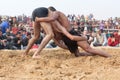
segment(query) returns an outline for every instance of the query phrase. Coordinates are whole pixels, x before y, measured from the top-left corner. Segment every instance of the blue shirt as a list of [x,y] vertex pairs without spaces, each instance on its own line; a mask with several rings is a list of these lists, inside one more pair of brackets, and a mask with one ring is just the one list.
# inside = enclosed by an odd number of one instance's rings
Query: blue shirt
[[7,21],[3,21],[0,25],[2,32],[3,33],[5,33],[7,28],[9,28],[9,23]]

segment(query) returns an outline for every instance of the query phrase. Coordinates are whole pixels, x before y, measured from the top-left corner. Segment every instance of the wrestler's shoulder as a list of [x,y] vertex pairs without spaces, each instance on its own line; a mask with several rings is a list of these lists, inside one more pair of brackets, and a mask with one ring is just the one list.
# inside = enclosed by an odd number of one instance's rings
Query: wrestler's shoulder
[[56,14],[63,15],[65,14],[60,11],[56,11]]

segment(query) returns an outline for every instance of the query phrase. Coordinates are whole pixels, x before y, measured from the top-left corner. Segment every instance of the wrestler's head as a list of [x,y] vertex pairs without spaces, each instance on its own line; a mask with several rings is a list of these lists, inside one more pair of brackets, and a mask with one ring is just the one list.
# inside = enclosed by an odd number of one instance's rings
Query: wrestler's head
[[40,18],[43,17],[47,17],[48,15],[48,8],[42,7],[41,7],[34,9],[34,10],[32,14],[32,19],[34,22],[36,17]]
[[47,8],[52,11],[56,11],[57,10],[53,7],[51,6]]

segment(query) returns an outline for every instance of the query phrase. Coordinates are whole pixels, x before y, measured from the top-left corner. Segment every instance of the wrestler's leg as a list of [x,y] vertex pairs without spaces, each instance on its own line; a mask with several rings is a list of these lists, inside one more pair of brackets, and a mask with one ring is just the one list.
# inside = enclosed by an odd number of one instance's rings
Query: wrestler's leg
[[76,57],[83,56],[91,56],[95,55],[90,53],[84,52],[80,52],[78,48],[75,52],[76,53],[72,53],[75,54]]
[[33,22],[34,34],[34,35],[30,40],[28,44],[26,50],[25,48],[25,52],[21,55],[23,56],[27,55],[29,51],[34,44],[36,40],[40,37],[40,28],[41,28],[39,23]]
[[78,41],[77,43],[79,47],[80,47],[87,52],[92,54],[99,55],[105,57],[110,57],[110,54],[109,54],[104,51],[97,49],[95,49],[91,47],[90,46],[87,42],[88,41]]
[[39,46],[39,47],[35,53],[34,52],[33,58],[40,58],[39,54],[42,50],[47,44],[54,36],[51,25],[49,25],[51,24],[46,22],[42,22],[40,23],[44,30],[46,34],[41,43]]

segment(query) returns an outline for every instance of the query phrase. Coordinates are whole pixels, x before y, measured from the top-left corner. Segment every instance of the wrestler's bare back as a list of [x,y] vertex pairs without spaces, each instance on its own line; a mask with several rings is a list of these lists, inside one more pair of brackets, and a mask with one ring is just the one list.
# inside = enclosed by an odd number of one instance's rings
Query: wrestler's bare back
[[59,11],[54,12],[58,15],[58,19],[57,19],[60,24],[64,27],[65,27],[67,31],[71,30],[72,26],[71,28],[70,23],[67,17],[66,16],[66,15]]

